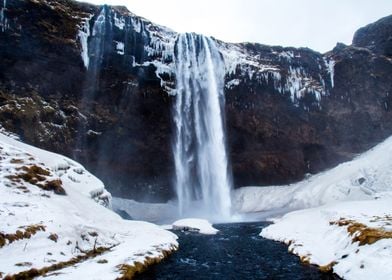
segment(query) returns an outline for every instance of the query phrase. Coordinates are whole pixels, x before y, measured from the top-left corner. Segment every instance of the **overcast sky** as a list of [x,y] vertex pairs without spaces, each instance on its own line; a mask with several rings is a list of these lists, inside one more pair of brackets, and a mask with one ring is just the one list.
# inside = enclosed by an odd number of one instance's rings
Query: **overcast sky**
[[321,52],[330,50],[339,42],[350,44],[354,33],[357,29],[382,17],[392,14],[392,0],[164,0],[89,0],[84,2],[100,4],[126,5],[130,11],[154,22],[168,27],[178,32],[195,32],[209,35],[228,42],[258,42],[263,44],[302,47],[308,47]]

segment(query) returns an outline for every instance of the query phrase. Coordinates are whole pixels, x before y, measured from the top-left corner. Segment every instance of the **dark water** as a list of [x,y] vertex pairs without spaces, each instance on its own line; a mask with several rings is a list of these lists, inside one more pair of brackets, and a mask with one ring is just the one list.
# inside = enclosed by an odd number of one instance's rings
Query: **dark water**
[[200,235],[195,233],[175,231],[179,238],[180,247],[178,251],[162,263],[154,266],[136,278],[137,280],[156,279],[288,279],[292,280],[299,279],[340,279],[333,275],[320,273],[314,266],[301,264],[298,257],[288,253],[286,245],[262,238],[258,235],[263,227],[267,226],[269,223],[238,223],[234,224],[229,224],[213,225],[221,231],[216,235]]

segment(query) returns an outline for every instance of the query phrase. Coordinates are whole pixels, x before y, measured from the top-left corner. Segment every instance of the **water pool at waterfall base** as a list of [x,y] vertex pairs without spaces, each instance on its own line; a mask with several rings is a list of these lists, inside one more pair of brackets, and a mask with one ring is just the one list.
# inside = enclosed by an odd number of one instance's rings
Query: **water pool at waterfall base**
[[249,223],[240,223],[218,224],[213,225],[220,231],[215,235],[204,235],[196,233],[183,231],[173,231],[179,236],[179,250],[159,264],[153,266],[135,278],[139,280],[164,279],[288,279],[292,280],[301,279],[340,279],[339,277],[330,273],[322,273],[314,266],[301,263],[298,257],[289,253],[285,244],[269,240],[259,236],[260,231],[270,223],[264,222],[253,222]]

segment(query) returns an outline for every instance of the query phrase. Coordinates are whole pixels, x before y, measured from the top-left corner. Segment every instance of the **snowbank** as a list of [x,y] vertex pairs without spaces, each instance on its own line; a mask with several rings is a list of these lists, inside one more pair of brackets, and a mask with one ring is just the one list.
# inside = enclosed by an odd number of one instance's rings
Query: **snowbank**
[[130,199],[126,199],[115,197],[113,197],[112,202],[112,207],[115,212],[120,213],[132,220],[142,220],[156,223],[160,223],[168,221],[172,222],[173,221],[178,218],[178,210],[177,206],[173,203],[150,203],[138,202]]
[[390,195],[392,190],[392,137],[391,137],[367,152],[349,162],[343,163],[332,169],[313,176],[305,180],[298,183],[286,186],[256,187],[245,187],[234,191],[233,200],[234,207],[237,211],[242,213],[263,211],[282,208],[293,210],[314,207],[337,201],[367,200]]
[[[346,279],[390,279],[392,272],[392,229],[392,198],[386,198],[377,200],[344,202],[328,205],[317,208],[292,212],[275,221],[275,223],[263,229],[260,236],[289,244],[289,250],[300,257],[303,261],[318,265],[325,270],[331,269],[340,276]],[[377,240],[377,236],[391,237]]]
[[[79,164],[65,157],[36,148],[19,142],[0,133],[0,277],[36,269],[50,268],[45,278],[70,279],[115,279],[126,273],[132,273],[134,267],[139,267],[143,264],[159,260],[178,246],[175,235],[147,222],[126,221],[110,210],[97,203],[106,204],[110,196],[106,191],[102,182],[89,173]],[[66,194],[61,196],[46,188],[48,182],[54,181],[62,186]]]
[[[89,172],[80,164],[64,156],[37,148],[18,141],[15,138],[7,136],[4,134],[0,133],[0,142],[3,147],[7,146],[9,149],[19,151],[21,158],[25,160],[28,159],[29,155],[34,155],[35,161],[41,163],[48,168],[53,171],[53,173],[61,179],[64,185],[66,185],[77,188],[78,192],[86,196],[94,199],[101,204],[110,208],[111,204],[111,195],[106,190],[103,183]],[[7,171],[12,173],[12,170]]]
[[174,222],[172,225],[172,229],[177,230],[186,230],[198,232],[198,233],[203,234],[211,235],[216,234],[219,230],[215,229],[207,220],[202,219],[190,218],[185,218],[187,219],[182,219]]
[[321,270],[331,270],[346,279],[389,279],[392,274],[392,137],[348,163],[346,162],[330,170],[314,176],[302,182],[288,186],[260,188],[251,187],[239,190],[235,195],[235,204],[242,212],[262,211],[278,208],[294,209],[303,208],[311,208],[289,213],[279,219],[275,219],[273,224],[262,230],[261,236],[288,244],[290,251],[301,257],[302,261],[312,263],[320,266]]

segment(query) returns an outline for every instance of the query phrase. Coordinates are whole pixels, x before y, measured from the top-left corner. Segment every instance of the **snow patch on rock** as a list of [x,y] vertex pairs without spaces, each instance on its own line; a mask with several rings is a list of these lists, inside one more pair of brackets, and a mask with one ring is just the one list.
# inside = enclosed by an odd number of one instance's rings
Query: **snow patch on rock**
[[190,218],[185,218],[187,219],[183,219],[175,221],[172,225],[172,229],[175,230],[181,230],[192,231],[197,232],[201,234],[211,235],[216,234],[219,230],[215,229],[207,220],[202,219]]

